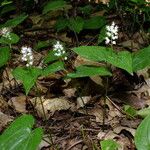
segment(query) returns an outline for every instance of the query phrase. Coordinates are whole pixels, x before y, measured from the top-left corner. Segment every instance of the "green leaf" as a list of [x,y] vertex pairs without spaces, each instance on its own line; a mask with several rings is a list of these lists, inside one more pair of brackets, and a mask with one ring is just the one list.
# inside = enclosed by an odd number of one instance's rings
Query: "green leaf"
[[82,7],[79,7],[79,9],[82,13],[86,15],[90,15],[92,13],[93,7],[90,5],[86,5]]
[[45,48],[51,45],[50,41],[48,40],[44,41],[39,41],[35,47],[35,49],[39,50],[40,49]]
[[[38,145],[39,145],[42,139],[43,131],[41,128],[36,128],[38,129],[33,130],[31,134],[28,139],[28,143],[27,147],[24,149],[31,150],[36,150]],[[27,141],[25,141],[26,142],[27,144]]]
[[54,11],[62,9],[67,5],[65,1],[61,0],[54,0],[56,1],[51,1],[47,2],[45,6],[44,5],[43,14],[49,13],[47,12],[51,11]]
[[28,149],[29,150],[36,150],[42,138],[43,133],[42,129],[38,128],[32,131],[31,130],[34,124],[34,118],[30,115],[22,115],[22,116],[16,119],[4,132],[0,137],[0,144],[1,150],[20,150],[18,149],[24,150]]
[[109,140],[105,140],[100,142],[101,146],[101,149],[104,150],[117,150],[120,146],[117,142],[110,139]]
[[49,75],[51,73],[55,73],[57,71],[63,70],[64,68],[64,63],[60,61],[58,61],[54,63],[45,68],[42,72],[42,75],[45,76]]
[[19,67],[15,69],[14,68],[13,72],[12,72],[15,78],[20,80],[24,83],[23,84],[26,94],[27,95],[32,87],[33,87],[39,75],[41,75],[42,71],[41,69],[37,68],[23,68]]
[[106,23],[106,21],[104,17],[100,16],[95,16],[97,17],[93,17],[84,21],[84,27],[82,28],[87,29],[98,29],[105,25]]
[[20,38],[19,36],[13,33],[10,33],[10,39],[3,37],[0,38],[0,43],[2,44],[6,44],[10,45],[11,44],[15,44],[19,42]]
[[2,10],[0,14],[2,15],[6,13],[10,12],[16,9],[14,5],[10,4],[9,5],[5,5]]
[[0,67],[1,67],[6,64],[10,57],[10,48],[8,47],[1,47],[0,50]]
[[64,18],[59,18],[56,22],[55,27],[57,31],[60,31],[66,28],[67,27],[69,22],[68,23],[68,19]]
[[1,6],[3,6],[13,3],[13,1],[11,1],[3,0],[1,4]]
[[133,116],[137,115],[137,111],[132,107],[128,105],[125,105],[124,107],[124,111],[125,111],[128,116],[129,114],[129,117],[135,117]]
[[72,78],[84,77],[91,76],[99,75],[104,76],[111,76],[112,75],[106,68],[102,67],[88,66],[80,66],[76,68],[76,72],[72,73],[69,73],[67,76],[67,77]]
[[135,134],[135,144],[137,149],[140,150],[150,150],[150,115],[148,115],[141,123],[138,127]]
[[68,25],[69,29],[73,31],[78,33],[83,29],[84,21],[81,17],[78,17],[74,18],[70,18],[69,21]]
[[20,15],[14,18],[9,20],[3,24],[0,25],[0,28],[7,27],[12,27],[12,28],[17,26],[19,24],[23,22],[28,16],[29,15],[27,15],[23,13],[23,14]]
[[150,66],[150,46],[149,46],[145,48],[138,51],[138,52],[133,55],[133,71],[135,71],[135,72],[139,70],[144,69],[146,67]]
[[149,115],[150,115],[150,107],[146,108],[144,108],[140,110],[137,111],[137,115],[138,115],[144,118]]
[[125,70],[129,72],[130,73],[132,73],[132,57],[131,53],[130,53],[127,51],[123,51],[116,53],[110,48],[103,47],[99,46],[83,46],[79,47],[72,49],[78,54],[81,56],[94,61],[102,61],[107,62],[117,67]]
[[48,54],[44,59],[44,63],[46,64],[54,61],[59,59],[59,57],[54,55],[55,52],[52,50],[51,51],[50,50]]
[[99,44],[104,41],[106,36],[107,36],[106,33],[106,27],[104,26],[100,31],[100,33],[98,39],[98,44]]

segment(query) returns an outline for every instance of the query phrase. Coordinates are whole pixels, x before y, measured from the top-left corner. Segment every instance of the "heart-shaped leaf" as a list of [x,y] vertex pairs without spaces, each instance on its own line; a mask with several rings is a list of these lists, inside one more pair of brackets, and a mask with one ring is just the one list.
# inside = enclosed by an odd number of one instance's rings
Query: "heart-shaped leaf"
[[6,44],[11,45],[9,44],[14,44],[18,43],[19,39],[20,39],[19,36],[13,33],[10,33],[10,39],[3,37],[0,38],[0,43],[2,44]]
[[103,47],[99,46],[82,46],[80,47],[74,48],[73,50],[78,54],[81,56],[94,61],[103,61],[111,64],[117,67],[125,70],[129,72],[130,73],[132,73],[132,57],[131,53],[127,51],[123,51],[116,53],[110,48]]
[[42,71],[41,69],[37,68],[23,68],[19,67],[17,68],[12,72],[15,78],[20,80],[24,83],[23,84],[26,94],[27,95],[32,87],[33,87],[39,75],[41,75]]

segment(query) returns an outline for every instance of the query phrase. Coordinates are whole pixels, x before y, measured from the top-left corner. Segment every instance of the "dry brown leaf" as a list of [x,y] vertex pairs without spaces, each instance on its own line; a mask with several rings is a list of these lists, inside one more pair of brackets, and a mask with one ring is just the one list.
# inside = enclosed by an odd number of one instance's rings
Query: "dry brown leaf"
[[97,136],[98,139],[102,140],[113,139],[117,137],[120,137],[112,131],[110,129],[110,131],[106,133],[102,131],[99,132]]
[[51,145],[48,143],[52,143],[51,142],[49,138],[48,139],[49,135],[44,135],[43,139],[40,143],[38,147],[38,150],[40,150],[44,148],[45,147],[47,147]]
[[[90,110],[89,109],[88,114],[92,115],[96,117],[96,122],[102,123],[103,121],[103,110],[100,108],[94,108]],[[107,123],[107,119],[106,118],[105,123]]]
[[101,77],[99,76],[94,76],[90,77],[91,80],[97,84],[101,86],[105,86],[103,85],[103,81]]
[[0,111],[4,110],[8,108],[8,104],[1,95],[0,98]]
[[[110,0],[95,0],[94,2],[98,4],[100,3],[107,4],[108,4]],[[91,0],[88,1],[90,2]]]
[[26,113],[27,112],[26,107],[26,96],[19,96],[17,97],[12,97],[8,102],[9,105],[15,108],[16,111],[22,113]]
[[[43,97],[41,97],[41,99],[38,97],[34,97],[36,98],[30,99],[30,100],[33,105],[37,111],[38,115],[41,117],[45,117],[44,114],[45,111],[46,118],[48,118],[54,114],[56,110],[57,111],[62,110],[66,110],[71,108],[75,106],[70,102],[67,100],[63,98],[58,98],[46,99]],[[43,113],[43,109],[44,107],[44,112]]]
[[78,97],[77,100],[77,108],[79,108],[83,107],[91,100],[91,96],[86,96],[82,97]]
[[[14,78],[12,74],[12,70],[10,68],[6,68],[3,72],[2,76],[3,80],[3,83],[0,83],[0,91],[2,91],[4,86],[5,89],[9,89],[14,87],[15,85],[16,87],[16,80],[15,82]],[[22,82],[18,81],[17,81],[18,84]]]
[[40,93],[45,93],[49,90],[41,84],[40,81],[38,81],[36,82],[37,88],[38,89]]
[[5,114],[1,112],[0,113],[0,133],[4,127],[10,122],[13,120],[13,117]]
[[77,67],[81,65],[90,65],[99,66],[103,66],[103,64],[102,63],[94,62],[95,61],[88,60],[80,56],[77,56],[77,57],[74,63],[74,67]]
[[63,92],[64,93],[66,97],[71,98],[71,97],[75,97],[75,92],[78,90],[75,88],[67,88],[69,89],[64,89]]

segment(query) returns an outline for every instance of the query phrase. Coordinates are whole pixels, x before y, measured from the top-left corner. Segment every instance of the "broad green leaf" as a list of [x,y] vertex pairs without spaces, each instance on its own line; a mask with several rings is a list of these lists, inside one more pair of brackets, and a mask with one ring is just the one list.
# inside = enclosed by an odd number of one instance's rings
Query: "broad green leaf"
[[67,28],[69,21],[68,23],[68,19],[64,18],[59,18],[56,22],[55,27],[57,31],[60,31],[66,28]]
[[132,56],[130,52],[126,51],[120,51],[122,52],[118,52],[117,55],[116,60],[108,61],[108,62],[117,67],[125,70],[131,74],[133,73],[132,62]]
[[42,75],[45,76],[46,76],[50,74],[51,73],[55,73],[57,71],[63,70],[64,68],[64,63],[60,61],[58,61],[56,62],[52,64],[51,64],[44,69],[43,68]]
[[12,134],[16,134],[13,132],[23,128],[32,128],[32,127],[34,123],[34,119],[32,115],[21,115],[23,116],[19,117],[13,122],[11,124],[4,132],[0,137],[1,140],[0,141],[3,139],[3,141],[7,141],[7,138],[11,136]]
[[34,118],[30,115],[23,115],[15,120],[4,132],[0,137],[0,144],[1,150],[20,150],[18,149],[25,150],[36,150],[41,140],[43,133],[42,129],[38,128],[32,131],[31,130],[34,124]]
[[90,5],[86,5],[82,7],[79,7],[79,9],[82,13],[86,15],[90,15],[92,13],[93,7]]
[[135,134],[135,143],[137,150],[150,150],[150,115],[148,115],[141,123],[138,127]]
[[0,67],[1,67],[6,64],[10,57],[10,48],[8,47],[0,47]]
[[98,44],[99,44],[105,40],[106,34],[106,27],[104,26],[100,31],[98,39]]
[[111,72],[109,72],[106,68],[102,67],[88,66],[80,66],[76,68],[76,72],[70,73],[67,75],[67,77],[72,78],[84,77],[91,76],[99,75],[104,76],[111,76],[112,75]]
[[35,84],[37,79],[40,74],[41,76],[42,70],[38,68],[23,68],[19,67],[15,69],[14,68],[13,72],[12,72],[15,78],[20,80],[24,83],[23,84],[25,91],[26,95],[28,94],[30,90],[34,85]]
[[97,17],[93,17],[84,21],[84,27],[82,28],[87,29],[98,29],[105,25],[106,23],[106,21],[104,17],[100,16],[95,16]]
[[17,35],[13,33],[10,33],[10,39],[3,37],[0,38],[0,43],[2,44],[6,44],[10,45],[11,44],[15,44],[19,42],[20,37]]
[[49,2],[45,4],[43,11],[43,14],[45,14],[49,12],[50,11],[54,11],[59,10],[63,8],[67,5],[65,1],[61,0],[56,0],[54,1],[49,1]]
[[70,18],[69,21],[68,26],[70,29],[71,30],[78,33],[83,29],[84,21],[81,17],[78,17],[74,18]]
[[48,63],[52,62],[59,59],[59,57],[54,55],[54,51],[52,50],[50,51],[49,51],[48,55],[44,58],[44,62],[45,64]]
[[137,111],[137,115],[138,115],[144,118],[149,115],[150,115],[150,107],[146,108],[144,108],[140,110]]
[[100,142],[101,146],[101,149],[104,150],[117,150],[120,146],[116,141],[109,139],[110,140],[105,140]]
[[129,0],[131,1],[138,4],[144,4],[145,2],[145,0]]
[[30,136],[29,136],[27,141],[25,141],[25,145],[27,142],[27,146],[25,148],[23,145],[24,150],[36,150],[42,139],[43,131],[41,128],[37,128],[31,132]]
[[135,72],[139,70],[144,69],[146,67],[150,66],[150,46],[149,46],[145,48],[138,51],[138,52],[133,55],[133,71],[135,71]]
[[132,57],[131,53],[130,53],[127,51],[123,51],[116,53],[110,48],[103,47],[99,46],[80,46],[82,47],[78,47],[73,49],[75,52],[81,56],[94,61],[103,61],[111,64],[117,67],[125,70],[129,72],[130,73],[132,73]]
[[39,50],[40,49],[45,48],[51,45],[50,41],[48,40],[44,41],[39,41],[35,47],[35,49]]
[[29,15],[23,14],[20,15],[14,18],[9,20],[3,24],[0,25],[0,28],[7,27],[12,27],[12,28],[17,26],[19,24],[23,22],[28,16]]
[[1,4],[1,6],[3,6],[13,3],[13,1],[11,1],[3,0]]
[[11,11],[16,9],[14,5],[10,4],[5,6],[4,6],[0,14],[2,15],[6,13],[11,12]]

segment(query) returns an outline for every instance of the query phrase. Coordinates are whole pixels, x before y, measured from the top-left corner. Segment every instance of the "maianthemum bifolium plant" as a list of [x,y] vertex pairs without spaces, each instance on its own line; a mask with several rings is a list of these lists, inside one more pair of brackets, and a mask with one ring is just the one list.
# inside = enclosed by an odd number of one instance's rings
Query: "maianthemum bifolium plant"
[[[69,1],[61,0],[54,1],[49,1],[44,4],[42,13],[43,17],[47,15],[50,12],[59,10],[64,12],[65,15],[61,15],[58,19],[54,27],[58,32],[66,29],[72,31],[77,35],[83,30],[92,30],[99,29],[100,32],[98,40],[98,45],[105,41],[106,46],[81,46],[73,48],[72,49],[75,53],[85,58],[96,62],[100,62],[104,63],[103,67],[84,65],[79,66],[75,68],[76,72],[68,73],[66,76],[69,78],[76,78],[99,75],[108,77],[112,75],[110,66],[112,66],[123,69],[132,75],[133,73],[150,66],[150,46],[145,47],[134,53],[124,50],[124,49],[116,53],[112,45],[117,45],[117,43],[119,32],[119,26],[115,22],[115,21],[110,24],[107,24],[106,18],[103,16],[86,17],[91,13],[93,8],[92,5],[87,5],[84,7],[79,7],[79,11],[81,11],[84,16],[67,17],[69,16],[65,13],[69,13],[70,5]],[[65,70],[65,65],[64,61],[67,60],[67,53],[64,47],[60,41],[56,41],[52,49],[48,54],[42,61],[45,65],[43,68],[39,66],[34,66],[34,48],[23,44],[19,51],[21,56],[22,63],[22,67],[18,67],[13,70],[13,74],[15,78],[21,80],[23,84],[25,90],[26,96],[30,92],[31,88],[35,86],[37,81],[38,77],[42,76],[46,76],[52,73],[54,73],[60,70]],[[38,128],[32,131],[32,127],[34,123],[33,117],[25,115],[19,118],[13,123],[4,132],[0,137],[0,143],[1,147],[5,150],[9,150],[10,146],[14,150],[24,146],[25,142],[28,142],[26,149],[31,150],[35,150],[39,143],[42,137],[42,131]],[[11,58],[11,53],[13,52],[12,45],[18,43],[21,37],[14,33],[13,32],[15,27],[16,27],[26,19],[29,17],[26,13],[22,13],[14,18],[8,20],[4,23],[0,25],[0,68],[5,67]],[[150,142],[148,136],[144,136],[149,134],[150,123],[150,118],[148,115],[140,125],[137,130],[135,137],[135,143],[138,150],[149,150],[149,144]],[[144,14],[145,22],[149,22],[148,10],[147,5],[144,0],[128,0],[122,8],[125,13],[130,12],[131,16],[136,14],[137,11],[140,11]],[[10,12],[15,9],[13,1],[7,1],[5,0],[0,3],[2,10],[0,16]],[[117,149],[119,146],[116,142],[111,140],[101,141],[101,149],[104,150],[108,149],[113,150]],[[119,1],[115,0],[111,0],[107,6],[103,6],[108,12],[116,9],[120,11]],[[140,23],[138,19],[134,19],[135,23]],[[134,12],[130,11],[137,6]],[[16,143],[21,139],[22,139],[20,143]],[[39,1],[35,1],[37,5]]]

